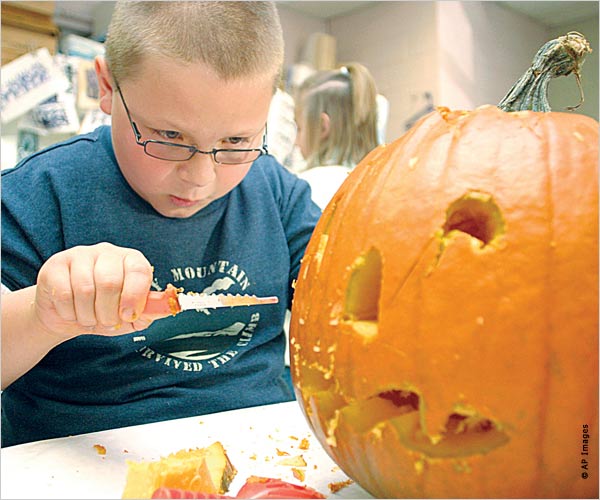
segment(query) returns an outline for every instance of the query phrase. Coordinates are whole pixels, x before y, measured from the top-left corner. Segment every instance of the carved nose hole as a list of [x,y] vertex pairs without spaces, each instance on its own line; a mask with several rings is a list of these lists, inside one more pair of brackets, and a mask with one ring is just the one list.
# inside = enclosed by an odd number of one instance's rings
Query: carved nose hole
[[466,194],[452,203],[447,210],[446,221],[443,227],[444,235],[447,235],[453,231],[459,231],[465,233],[481,242],[482,247],[489,244],[504,234],[505,230],[505,223],[500,209],[491,195],[476,191],[471,191]]

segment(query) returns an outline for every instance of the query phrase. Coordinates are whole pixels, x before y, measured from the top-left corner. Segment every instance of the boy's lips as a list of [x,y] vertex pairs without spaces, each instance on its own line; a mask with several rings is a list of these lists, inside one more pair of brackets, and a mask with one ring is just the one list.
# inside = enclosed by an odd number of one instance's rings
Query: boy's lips
[[174,195],[170,195],[170,199],[173,204],[179,207],[188,207],[193,206],[199,203],[201,201],[199,200],[195,200],[184,198],[179,197]]

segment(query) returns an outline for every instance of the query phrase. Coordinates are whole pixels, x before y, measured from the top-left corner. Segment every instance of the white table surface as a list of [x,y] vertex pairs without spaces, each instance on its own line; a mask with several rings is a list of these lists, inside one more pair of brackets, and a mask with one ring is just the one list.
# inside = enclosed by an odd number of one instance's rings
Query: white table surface
[[[121,498],[127,475],[126,460],[151,461],[183,449],[208,446],[217,440],[221,442],[237,472],[228,492],[233,497],[250,475],[278,478],[297,484],[304,484],[331,498],[374,498],[355,482],[333,493],[328,484],[346,481],[347,477],[325,452],[313,434],[297,402],[290,402],[122,428],[1,448],[0,457],[1,474],[0,486],[2,499],[24,498],[33,499],[117,499]],[[280,464],[280,460],[301,455],[308,466],[300,468],[305,472],[304,482],[293,477],[292,467]],[[105,455],[100,455],[94,445],[101,445],[107,450]],[[303,438],[308,439],[309,447],[305,450],[299,447]]]

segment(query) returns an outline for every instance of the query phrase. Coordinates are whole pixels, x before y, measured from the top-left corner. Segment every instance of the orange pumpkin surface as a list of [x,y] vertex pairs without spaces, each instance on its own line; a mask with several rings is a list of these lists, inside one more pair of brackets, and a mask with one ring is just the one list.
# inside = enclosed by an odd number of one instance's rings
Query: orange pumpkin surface
[[297,398],[320,442],[342,470],[377,497],[598,497],[598,122],[585,116],[559,112],[505,111],[485,105],[470,112],[437,108],[397,141],[372,151],[355,169],[326,208],[307,249],[296,286],[290,336],[292,375]]

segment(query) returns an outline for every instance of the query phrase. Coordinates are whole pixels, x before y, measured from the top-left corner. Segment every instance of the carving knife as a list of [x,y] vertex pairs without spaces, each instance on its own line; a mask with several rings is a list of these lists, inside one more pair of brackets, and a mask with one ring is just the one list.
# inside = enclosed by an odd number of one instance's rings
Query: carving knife
[[183,289],[177,288],[169,283],[165,291],[153,291],[149,292],[144,312],[144,314],[159,317],[165,317],[171,315],[175,315],[184,310],[195,310],[199,311],[207,309],[256,305],[275,304],[279,301],[277,296],[259,297],[253,295],[211,294],[192,292],[183,293]]

